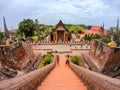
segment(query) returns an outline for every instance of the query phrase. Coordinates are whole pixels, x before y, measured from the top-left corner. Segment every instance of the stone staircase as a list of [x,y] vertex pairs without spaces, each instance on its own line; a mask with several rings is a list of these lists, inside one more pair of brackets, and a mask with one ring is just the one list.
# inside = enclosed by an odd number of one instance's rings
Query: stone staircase
[[84,85],[74,73],[69,67],[68,65],[65,65],[66,58],[63,56],[61,56],[59,65],[56,66],[54,70],[50,73],[41,85],[41,86],[38,87],[38,90],[87,90],[86,86],[84,86]]
[[[99,73],[94,72],[78,66],[70,62],[69,66],[67,65],[65,65],[65,59],[64,57],[60,58],[60,62],[57,66],[55,60],[54,61],[52,64],[48,65],[43,68],[39,69],[36,70],[15,78],[9,80],[5,80],[1,82],[0,83],[0,90],[120,90],[120,81],[119,79],[115,79],[101,74]],[[74,71],[77,74],[76,76],[74,73]],[[70,66],[71,68],[71,69],[69,68]],[[56,68],[55,66],[56,64]],[[81,81],[82,79],[82,83]]]

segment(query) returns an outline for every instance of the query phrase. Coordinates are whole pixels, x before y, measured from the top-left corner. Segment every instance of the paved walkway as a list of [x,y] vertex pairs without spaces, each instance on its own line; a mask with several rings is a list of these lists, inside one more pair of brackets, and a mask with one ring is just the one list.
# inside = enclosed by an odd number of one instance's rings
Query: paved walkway
[[60,57],[60,61],[59,65],[56,66],[54,70],[53,68],[53,70],[47,77],[41,85],[41,86],[38,87],[38,90],[87,90],[86,88],[76,75],[74,73],[66,64],[65,66],[65,57],[63,56]]

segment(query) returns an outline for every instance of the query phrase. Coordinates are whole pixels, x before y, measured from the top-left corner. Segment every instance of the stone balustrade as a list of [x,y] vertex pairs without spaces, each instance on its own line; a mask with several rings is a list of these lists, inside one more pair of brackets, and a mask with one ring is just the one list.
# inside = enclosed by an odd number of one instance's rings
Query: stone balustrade
[[91,71],[76,65],[70,62],[70,66],[71,68],[78,76],[86,85],[87,87],[88,85],[88,90],[120,90],[120,80],[118,79],[113,78],[103,75],[99,73],[97,73],[93,71]]
[[[45,41],[41,41],[43,42],[39,42],[36,44],[47,45],[51,45],[55,44],[62,45],[60,44],[65,45],[69,45],[67,44],[75,45],[79,45],[84,44],[88,45],[89,44],[84,42],[78,41],[74,41],[72,42],[68,41],[58,42],[54,43],[56,42]],[[32,43],[30,44],[34,44],[36,43]]]
[[28,73],[18,77],[11,79],[2,81],[1,83],[0,81],[0,90],[36,90],[39,84],[40,86],[41,83],[44,79],[50,72],[55,67],[56,63],[56,58],[53,63],[46,66],[42,68],[38,69],[34,71],[32,71]]

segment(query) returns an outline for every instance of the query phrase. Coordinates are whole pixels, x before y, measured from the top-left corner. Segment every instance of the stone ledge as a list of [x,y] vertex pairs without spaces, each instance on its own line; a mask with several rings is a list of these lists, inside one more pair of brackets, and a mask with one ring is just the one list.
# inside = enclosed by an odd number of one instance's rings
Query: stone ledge
[[[93,58],[89,56],[89,53],[81,53],[82,58],[89,67],[90,69],[97,72],[100,72],[100,67],[97,62],[95,62],[96,60],[95,60]],[[96,63],[96,64],[95,63]],[[96,64],[97,64],[97,65]]]
[[70,66],[73,71],[77,74],[80,79],[82,79],[83,82],[88,86],[88,90],[119,90],[120,88],[120,80],[118,79],[113,78],[103,75],[99,73],[94,72],[81,67],[76,65],[72,63],[70,63]]

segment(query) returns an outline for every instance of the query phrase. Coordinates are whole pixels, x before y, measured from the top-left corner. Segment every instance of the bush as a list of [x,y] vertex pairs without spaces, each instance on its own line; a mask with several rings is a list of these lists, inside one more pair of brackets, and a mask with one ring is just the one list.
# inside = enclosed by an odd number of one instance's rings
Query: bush
[[40,66],[40,68],[52,63],[53,61],[54,56],[51,54],[46,54],[48,55],[43,55],[42,59],[39,66]]
[[109,39],[111,38],[107,36],[103,36],[103,37],[99,39],[101,41],[107,44],[108,43],[112,40]]
[[38,41],[38,36],[34,36],[31,38],[35,41]]
[[101,38],[100,35],[96,34],[85,34],[85,35],[82,39],[89,41],[93,39],[100,39]]
[[77,65],[82,66],[82,62],[80,57],[78,56],[71,56],[70,58],[71,62]]

